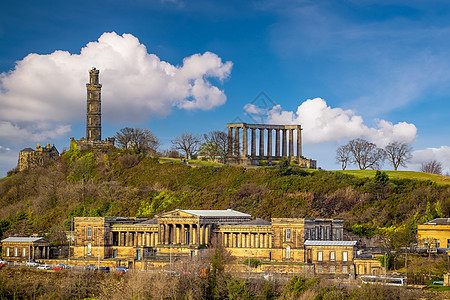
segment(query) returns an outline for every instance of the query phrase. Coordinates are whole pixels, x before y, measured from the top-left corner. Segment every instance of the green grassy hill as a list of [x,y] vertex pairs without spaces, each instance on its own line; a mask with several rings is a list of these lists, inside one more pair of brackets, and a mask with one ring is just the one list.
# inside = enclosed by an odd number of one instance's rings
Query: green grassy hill
[[390,178],[386,181],[375,180],[374,171],[341,171],[305,170],[295,167],[281,170],[277,167],[246,168],[235,166],[201,165],[191,161],[191,165],[182,164],[177,160],[151,158],[115,150],[109,153],[71,150],[62,155],[61,161],[51,166],[21,172],[0,181],[0,234],[5,236],[12,234],[29,235],[33,233],[50,234],[50,238],[60,236],[60,231],[69,229],[71,216],[141,216],[150,218],[159,213],[173,209],[236,209],[268,220],[272,217],[334,217],[344,218],[346,227],[357,233],[369,235],[375,233],[395,234],[410,231],[419,223],[438,216],[450,216],[450,186],[444,177],[412,172],[387,172]]
[[[410,171],[395,171],[390,170],[384,171],[390,178],[403,179],[429,180],[436,183],[446,185],[450,185],[450,177],[441,175],[427,173]],[[345,174],[348,174],[356,176],[371,177],[375,176],[375,170],[347,170],[343,171],[335,171],[337,172],[341,172]]]

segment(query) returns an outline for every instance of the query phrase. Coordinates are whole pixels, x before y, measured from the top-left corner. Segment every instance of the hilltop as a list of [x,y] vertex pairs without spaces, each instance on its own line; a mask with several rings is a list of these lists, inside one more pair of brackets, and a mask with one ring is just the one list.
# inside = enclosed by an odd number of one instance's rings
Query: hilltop
[[117,149],[108,152],[72,149],[61,155],[61,159],[55,164],[18,173],[0,181],[0,232],[5,236],[12,234],[28,235],[34,233],[49,233],[49,238],[54,239],[64,230],[69,230],[71,216],[139,216],[151,218],[156,214],[176,208],[187,209],[225,209],[230,208],[248,213],[256,217],[268,220],[272,217],[325,217],[344,218],[346,228],[356,233],[370,235],[375,232],[388,234],[415,227],[419,223],[435,217],[450,215],[450,186],[446,177],[412,172],[386,172],[388,177],[376,177],[374,171],[343,171],[305,170],[295,167],[282,170],[278,167],[245,168],[236,166],[204,165],[198,164],[186,165],[177,160],[160,159],[121,151]]

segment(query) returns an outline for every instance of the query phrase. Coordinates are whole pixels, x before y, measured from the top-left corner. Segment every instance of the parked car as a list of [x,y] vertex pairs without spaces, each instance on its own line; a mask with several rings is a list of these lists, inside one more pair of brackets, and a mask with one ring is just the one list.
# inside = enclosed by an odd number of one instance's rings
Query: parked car
[[90,271],[95,271],[97,270],[97,266],[91,264],[91,265],[86,266],[85,269],[85,270]]
[[99,271],[106,273],[110,273],[110,267],[109,266],[103,267],[101,266],[99,269]]
[[43,265],[39,265],[37,268],[37,269],[46,270],[51,270],[52,268],[51,266],[46,264],[41,264]]
[[0,267],[6,266],[8,263],[9,262],[0,259]]
[[33,260],[27,260],[25,263],[26,266],[29,267],[38,267],[40,264],[37,262]]
[[52,269],[55,270],[59,270],[70,269],[70,266],[67,265],[63,263],[59,263]]
[[121,266],[117,267],[113,272],[113,273],[120,274],[124,274],[128,272],[128,268]]

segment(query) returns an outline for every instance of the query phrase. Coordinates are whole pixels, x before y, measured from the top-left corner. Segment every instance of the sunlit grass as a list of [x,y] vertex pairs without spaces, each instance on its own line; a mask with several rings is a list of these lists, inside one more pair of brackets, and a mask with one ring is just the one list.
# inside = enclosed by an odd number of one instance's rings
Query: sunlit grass
[[[410,171],[396,171],[389,170],[385,171],[390,178],[397,178],[401,179],[403,178],[410,179],[425,180],[429,180],[435,182],[439,184],[450,184],[450,177],[446,176],[427,173]],[[371,177],[375,176],[376,170],[336,170],[339,172],[356,176]]]

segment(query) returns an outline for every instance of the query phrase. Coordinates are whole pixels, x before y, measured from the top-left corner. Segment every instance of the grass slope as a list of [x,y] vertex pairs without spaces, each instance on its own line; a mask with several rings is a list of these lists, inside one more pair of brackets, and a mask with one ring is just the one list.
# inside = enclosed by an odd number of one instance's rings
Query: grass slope
[[[385,171],[390,178],[401,179],[429,180],[438,184],[450,185],[450,177],[446,176],[427,173],[410,171],[397,171],[387,170]],[[357,176],[367,177],[371,177],[375,176],[375,170],[338,170],[334,172],[340,172],[346,174]]]

